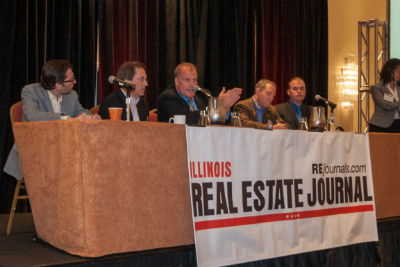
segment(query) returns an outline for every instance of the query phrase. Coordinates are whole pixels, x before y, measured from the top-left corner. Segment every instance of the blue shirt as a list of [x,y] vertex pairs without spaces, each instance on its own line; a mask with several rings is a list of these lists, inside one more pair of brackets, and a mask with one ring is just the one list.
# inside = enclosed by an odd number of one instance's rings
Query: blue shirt
[[257,115],[257,118],[258,122],[262,123],[263,121],[263,116],[264,112],[268,109],[266,108],[262,108],[258,105],[254,99],[253,97],[252,99],[254,103]]
[[292,106],[295,112],[298,122],[300,122],[300,118],[302,117],[302,106],[298,106],[294,103],[291,101],[288,102],[292,105]]
[[[188,98],[185,97],[181,94],[180,93],[178,90],[176,90],[179,96],[184,100],[185,100],[185,101],[188,105],[190,108],[190,103]],[[192,101],[196,111],[197,109],[198,111],[198,108],[194,99],[195,98],[191,98]]]
[[[178,94],[189,106],[190,108],[190,103],[188,98],[184,97],[178,90],[176,90]],[[195,110],[198,110],[198,107],[197,106],[194,98],[191,98],[193,102],[193,104],[195,108]],[[230,112],[227,112],[226,115],[226,120],[229,120],[230,116]]]

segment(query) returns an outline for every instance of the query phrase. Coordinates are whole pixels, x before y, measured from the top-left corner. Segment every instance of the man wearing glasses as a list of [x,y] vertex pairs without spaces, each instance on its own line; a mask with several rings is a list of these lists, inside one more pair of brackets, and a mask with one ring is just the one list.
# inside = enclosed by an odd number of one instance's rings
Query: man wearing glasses
[[22,118],[23,121],[44,121],[64,119],[101,119],[97,114],[92,115],[88,110],[83,108],[79,102],[77,93],[73,88],[76,82],[72,69],[72,65],[66,60],[56,59],[47,61],[43,67],[42,67],[40,84],[36,83],[25,86],[22,90],[21,95],[23,111]]
[[[130,91],[130,121],[144,121],[148,120],[149,109],[149,105],[143,98],[148,82],[147,76],[144,64],[138,61],[129,61],[122,64],[118,70],[116,76],[119,79],[129,84],[135,85],[135,89]],[[121,118],[121,120],[127,120],[126,107],[126,96],[127,90],[124,88],[120,88],[104,99],[99,108],[99,115],[104,119],[109,119],[108,107],[118,107],[123,108]]]
[[[57,59],[47,61],[42,68],[41,73],[41,79],[40,83],[31,84],[24,86],[21,93],[22,105],[22,121],[43,121],[58,120],[81,119],[101,119],[99,115],[95,114],[91,114],[88,110],[83,108],[79,102],[77,93],[73,89],[76,82],[72,69],[72,65],[66,60]],[[19,160],[18,152],[15,143],[11,150],[6,163],[4,167],[4,171],[18,179],[22,179],[23,175]]]

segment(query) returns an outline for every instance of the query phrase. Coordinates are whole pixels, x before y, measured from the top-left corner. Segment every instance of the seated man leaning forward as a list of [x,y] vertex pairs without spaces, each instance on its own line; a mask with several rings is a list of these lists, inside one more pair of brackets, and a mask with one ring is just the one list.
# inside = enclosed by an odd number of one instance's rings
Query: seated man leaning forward
[[[76,82],[74,74],[72,70],[72,66],[67,60],[55,59],[46,62],[41,71],[41,79],[40,84],[36,83],[24,86],[21,93],[22,105],[23,112],[22,117],[22,121],[42,121],[59,120],[82,119],[101,119],[99,115],[95,114],[91,114],[88,110],[83,108],[79,102],[77,93],[73,89]],[[23,178],[22,170],[20,166],[18,152],[14,143],[7,160],[4,169],[5,172],[19,179]]]
[[[169,119],[175,115],[186,115],[186,124],[197,124],[200,117],[199,110],[205,110],[207,103],[200,97],[196,93],[194,89],[198,83],[198,79],[196,67],[190,63],[185,62],[180,64],[175,68],[174,77],[174,86],[171,86],[162,92],[158,97],[158,103],[157,107],[158,117],[158,121],[164,122],[168,122]],[[230,109],[233,105],[240,97],[242,90],[241,88],[234,88],[227,91],[224,86],[219,95],[224,101],[225,112],[230,113]]]
[[[118,70],[116,76],[119,79],[124,81],[129,84],[135,85],[135,89],[130,91],[130,121],[144,121],[148,120],[149,109],[149,105],[143,98],[148,82],[147,76],[144,64],[138,61],[130,61],[122,64]],[[100,116],[104,119],[109,119],[108,107],[118,107],[123,108],[121,118],[121,120],[127,120],[126,107],[126,94],[127,90],[124,88],[119,88],[119,89],[104,99],[100,106],[99,111]]]
[[303,104],[306,94],[306,87],[304,82],[302,78],[298,77],[295,77],[290,80],[288,84],[289,88],[287,89],[287,93],[289,97],[288,101],[284,103],[276,105],[276,109],[279,114],[284,121],[289,125],[291,129],[298,129],[301,116],[302,117],[306,117],[308,122],[310,117],[310,106]]
[[272,102],[276,94],[276,84],[268,79],[262,79],[256,83],[254,95],[250,98],[241,101],[237,103],[234,107],[234,112],[239,112],[241,121],[243,126],[247,127],[251,127],[261,129],[287,129],[288,125],[284,123],[284,122],[277,112],[274,106],[271,105]]

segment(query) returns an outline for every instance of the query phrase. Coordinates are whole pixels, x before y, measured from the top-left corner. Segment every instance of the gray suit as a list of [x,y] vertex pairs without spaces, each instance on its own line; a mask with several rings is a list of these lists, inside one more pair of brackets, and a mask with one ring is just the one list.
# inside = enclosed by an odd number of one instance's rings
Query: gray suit
[[[61,109],[61,113],[54,113],[50,98],[48,94],[48,90],[46,90],[38,83],[25,86],[22,90],[21,95],[23,112],[22,117],[22,121],[44,121],[57,120],[61,119],[61,116],[66,115],[74,118],[83,112],[88,114],[92,114],[88,110],[83,108],[79,102],[76,91],[72,90],[70,94],[64,95],[62,96]],[[22,179],[23,175],[20,163],[17,149],[15,144],[14,144],[7,159],[4,169],[5,172],[13,176],[17,179]]]
[[[373,85],[370,89],[374,102],[374,109],[375,107],[374,113],[369,122],[369,123],[379,127],[386,128],[390,127],[394,120],[395,112],[399,109],[400,103],[394,100],[392,101],[385,100],[384,97],[385,94],[392,95],[391,91],[384,85],[382,83]],[[396,86],[396,88],[399,98],[400,94],[399,86]]]

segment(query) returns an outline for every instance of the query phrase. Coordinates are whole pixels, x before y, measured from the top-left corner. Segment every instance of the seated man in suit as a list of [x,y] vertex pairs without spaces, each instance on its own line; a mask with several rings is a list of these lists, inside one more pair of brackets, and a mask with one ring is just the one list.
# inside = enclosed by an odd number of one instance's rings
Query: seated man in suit
[[[158,97],[158,103],[157,107],[158,117],[158,121],[164,122],[168,122],[169,119],[175,115],[186,115],[186,124],[197,124],[199,120],[200,115],[199,111],[205,109],[207,105],[206,100],[195,93],[194,88],[197,84],[198,77],[196,68],[193,64],[186,62],[180,64],[175,68],[174,77],[174,86],[171,86],[162,92]],[[224,102],[225,111],[229,114],[230,109],[233,105],[240,97],[242,90],[241,88],[234,88],[228,91],[227,92],[224,86],[218,97],[223,98]]]
[[261,129],[286,129],[288,126],[279,115],[276,110],[274,106],[271,104],[276,94],[276,83],[266,79],[262,79],[256,83],[254,95],[250,98],[241,101],[237,103],[234,107],[234,112],[239,112],[241,121],[243,126],[247,127],[251,127]]
[[[119,79],[136,86],[135,89],[130,92],[130,121],[144,121],[148,120],[149,109],[149,105],[143,98],[148,83],[146,71],[144,64],[137,61],[130,61],[122,64],[118,70],[116,76]],[[120,88],[105,98],[101,104],[99,110],[99,115],[104,119],[109,119],[108,107],[119,107],[123,108],[121,120],[127,120],[126,107],[126,96],[127,90],[124,88]]]
[[[42,68],[41,73],[41,79],[40,83],[36,83],[24,86],[21,93],[22,105],[23,112],[22,117],[22,121],[47,121],[54,120],[85,119],[101,119],[99,115],[95,114],[92,115],[88,110],[83,108],[79,102],[77,93],[73,89],[76,82],[74,74],[72,70],[72,65],[66,60],[55,59],[47,61]],[[18,153],[15,143],[7,159],[4,169],[5,172],[19,179],[23,178],[22,170],[20,166]]]
[[288,84],[289,88],[287,89],[287,93],[289,97],[288,101],[284,103],[276,105],[276,109],[285,122],[289,125],[291,129],[298,129],[301,116],[302,117],[306,117],[308,122],[310,115],[310,107],[301,103],[305,100],[306,92],[306,87],[304,82],[302,78],[298,77],[295,77],[290,80]]

